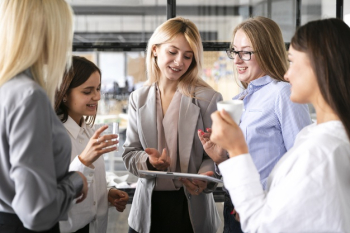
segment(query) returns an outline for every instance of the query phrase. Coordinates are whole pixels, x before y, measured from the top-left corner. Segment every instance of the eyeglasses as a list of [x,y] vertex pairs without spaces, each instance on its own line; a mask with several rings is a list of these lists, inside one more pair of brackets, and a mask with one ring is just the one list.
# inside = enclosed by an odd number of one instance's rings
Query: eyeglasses
[[231,49],[227,49],[226,52],[229,58],[234,60],[235,59],[235,55],[238,55],[241,60],[247,61],[251,60],[251,55],[257,52],[255,51],[236,51]]

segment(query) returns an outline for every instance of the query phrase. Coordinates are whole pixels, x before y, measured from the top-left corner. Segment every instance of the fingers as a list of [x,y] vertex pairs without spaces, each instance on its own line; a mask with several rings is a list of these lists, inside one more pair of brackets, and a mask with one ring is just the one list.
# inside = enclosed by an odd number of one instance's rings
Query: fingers
[[109,200],[112,205],[116,207],[117,211],[122,212],[123,212],[126,207],[127,203],[129,199],[129,197],[127,193],[126,192],[115,189],[111,189],[109,193]]
[[201,175],[213,176],[214,174],[214,172],[212,171],[208,171],[204,173],[201,173]]
[[119,212],[123,212],[126,207],[127,203],[128,202],[124,200],[122,201],[119,199],[115,199],[111,204],[116,207],[116,208]]
[[233,209],[231,213],[232,214],[236,215],[235,216],[235,220],[239,222],[240,222],[240,217],[238,212],[234,209]]
[[240,222],[240,217],[238,213],[236,213],[235,217],[236,221]]
[[206,142],[206,141],[203,135],[204,135],[204,133],[200,128],[197,132],[199,138],[201,143],[202,143],[203,146]]
[[125,210],[126,206],[126,203],[125,205],[121,204],[118,204],[115,206],[118,212],[123,212]]
[[162,154],[160,158],[159,159],[159,160],[165,162],[163,163],[168,163],[170,166],[170,156],[167,155],[167,151],[165,147],[162,152]]
[[223,120],[221,115],[219,111],[216,111],[211,114],[211,118],[214,124],[214,122],[219,122]]
[[194,182],[189,180],[190,179],[180,179],[180,180],[186,188],[187,191],[192,195],[197,195],[201,194],[202,190],[203,192],[203,187],[202,187],[198,185],[194,184]]
[[166,149],[163,149],[162,154],[161,156],[158,151],[159,150],[157,150],[153,148],[146,148],[145,151],[149,156],[149,161],[153,167],[154,167],[158,170],[166,170],[170,165],[170,158],[167,154],[167,153]]
[[100,156],[107,153],[117,150],[117,147],[115,146],[111,147],[110,147],[102,149],[97,152],[98,155]]
[[237,126],[237,125],[230,115],[229,116],[228,112],[223,109],[220,111],[220,114],[223,120],[227,122],[228,124]]
[[204,189],[207,187],[207,181],[193,179],[192,182],[195,186],[197,186],[203,190]]
[[76,201],[77,204],[82,202],[86,197],[87,195],[84,193],[81,194],[81,195]]
[[103,126],[98,129],[97,129],[92,137],[93,139],[97,139],[103,131],[107,129],[109,127],[106,125],[104,126]]
[[170,165],[171,159],[170,160],[170,156],[167,155],[167,150],[164,148],[162,152],[162,154],[158,161],[161,162],[162,162],[161,169],[163,170],[167,169]]
[[127,193],[123,191],[118,191],[121,192],[121,195],[118,196],[120,196],[119,200],[122,202],[126,202],[127,203],[129,199],[129,197]]
[[146,148],[145,151],[149,156],[159,158],[160,156],[159,151],[154,148]]
[[[95,145],[99,145],[104,142],[112,141],[116,141],[118,137],[118,135],[114,134],[108,134],[110,135],[104,135],[96,138],[92,137],[90,140],[92,140],[92,144]],[[117,143],[114,143],[110,145],[116,144]]]
[[100,143],[99,144],[94,146],[94,152],[97,157],[98,157],[104,154],[117,150],[118,148],[119,147],[113,145],[117,145],[119,142],[118,140],[112,141],[107,141]]
[[80,203],[81,202],[87,197],[88,187],[87,181],[86,178],[81,172],[77,171],[76,171],[81,177],[83,181],[83,187],[81,191],[81,195],[76,201],[76,203]]
[[118,144],[119,142],[119,140],[107,140],[109,141],[105,141],[101,142],[97,145],[96,146],[97,149],[102,149],[104,148],[113,146]]

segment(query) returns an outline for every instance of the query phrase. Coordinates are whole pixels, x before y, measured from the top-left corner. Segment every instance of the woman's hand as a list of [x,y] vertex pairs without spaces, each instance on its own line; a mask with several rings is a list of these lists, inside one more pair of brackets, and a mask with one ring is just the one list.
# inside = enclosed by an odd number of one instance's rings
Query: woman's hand
[[96,131],[89,141],[89,142],[82,153],[79,156],[80,161],[86,166],[88,167],[102,155],[109,152],[116,150],[117,148],[115,145],[120,141],[116,140],[111,140],[113,139],[117,139],[119,135],[112,134],[100,136],[101,133],[109,127],[107,125],[101,127],[97,130]]
[[166,149],[164,148],[162,152],[162,155],[159,154],[158,150],[157,150],[153,148],[146,148],[145,151],[149,156],[149,161],[152,166],[158,170],[163,171],[167,169],[170,165],[170,162],[171,160],[167,153]]
[[[187,191],[192,195],[198,195],[202,193],[204,189],[208,188],[207,187],[207,181],[200,180],[194,179],[190,180],[185,178],[181,178],[180,180],[186,188]],[[209,172],[201,173],[201,175],[213,176],[213,171],[207,171]]]
[[81,202],[87,197],[88,187],[87,180],[85,176],[80,172],[78,171],[74,171],[79,174],[83,180],[83,186],[82,190],[80,195],[79,193],[79,196],[75,198],[79,198],[76,201],[76,203],[80,203]]
[[127,193],[123,191],[117,189],[111,188],[109,191],[108,196],[108,200],[112,205],[116,207],[117,211],[122,212],[123,212],[126,207],[126,205],[129,199],[129,197]]
[[210,128],[207,128],[207,133],[199,129],[198,132],[198,136],[203,146],[203,148],[210,158],[217,164],[219,164],[224,161],[228,159],[228,157],[226,151],[216,144],[211,141],[210,138],[212,131]]
[[212,133],[210,137],[210,140],[228,151],[230,157],[233,157],[242,154],[248,153],[248,148],[244,138],[244,135],[239,127],[225,110],[220,111],[222,112],[217,111],[212,113],[211,117],[213,121],[212,128]]
[[238,212],[234,209],[233,209],[231,213],[231,214],[235,214],[235,220],[239,222],[240,222],[240,217]]

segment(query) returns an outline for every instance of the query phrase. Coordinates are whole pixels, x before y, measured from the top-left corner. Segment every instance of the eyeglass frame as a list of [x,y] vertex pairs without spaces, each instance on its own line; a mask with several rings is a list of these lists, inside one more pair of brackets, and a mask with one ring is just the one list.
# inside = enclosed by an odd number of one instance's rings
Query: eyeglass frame
[[[233,49],[227,49],[226,51],[227,55],[229,58],[230,59],[234,60],[235,58],[234,56],[237,55],[238,55],[241,60],[246,61],[250,61],[251,59],[252,54],[254,54],[257,52],[255,51],[236,51]],[[248,59],[242,59],[241,55],[239,54],[243,52],[250,55],[250,58]],[[232,54],[233,52],[234,54],[234,55],[233,57]]]

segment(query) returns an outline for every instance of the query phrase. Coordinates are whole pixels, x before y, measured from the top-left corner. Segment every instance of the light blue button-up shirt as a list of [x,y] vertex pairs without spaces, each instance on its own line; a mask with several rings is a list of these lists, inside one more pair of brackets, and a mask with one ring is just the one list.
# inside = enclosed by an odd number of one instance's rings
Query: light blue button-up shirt
[[241,118],[240,127],[244,134],[250,153],[260,175],[260,180],[265,190],[266,185],[266,181],[271,171],[280,158],[293,146],[295,138],[300,130],[311,123],[311,119],[307,105],[294,103],[290,100],[291,88],[289,83],[276,81],[269,76],[264,76],[250,82],[247,88],[241,93],[232,99],[243,99],[245,111],[243,113]]

